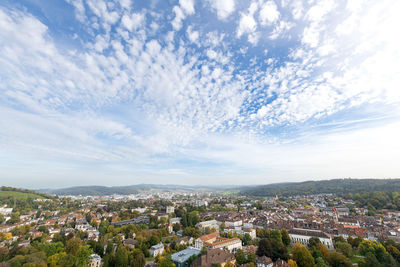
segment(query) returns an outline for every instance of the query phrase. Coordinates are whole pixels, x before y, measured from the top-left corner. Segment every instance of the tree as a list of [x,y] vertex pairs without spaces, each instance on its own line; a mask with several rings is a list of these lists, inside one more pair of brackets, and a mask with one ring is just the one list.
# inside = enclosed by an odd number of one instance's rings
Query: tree
[[8,259],[9,255],[9,251],[8,247],[2,246],[0,246],[0,262],[6,261]]
[[342,254],[335,251],[331,253],[328,259],[328,263],[333,267],[351,267],[353,263]]
[[188,224],[191,226],[195,226],[199,221],[200,223],[200,219],[199,212],[197,211],[193,211],[188,214]]
[[79,267],[83,267],[88,265],[91,259],[91,254],[93,254],[93,252],[89,245],[82,245],[84,246],[80,246],[77,253],[77,266]]
[[321,243],[320,239],[317,237],[311,237],[308,241],[308,247],[311,248],[315,246],[317,246],[318,243]]
[[308,249],[302,245],[298,243],[297,243],[292,247],[293,260],[295,260],[299,267],[314,267],[315,265],[314,259]]
[[353,251],[352,247],[349,243],[345,242],[337,242],[336,245],[336,250],[341,253],[348,258],[351,258],[353,255]]
[[54,254],[64,252],[64,247],[63,243],[59,242],[54,242],[56,243],[45,243],[40,246],[40,249],[44,251],[46,253],[47,257],[54,255]]
[[143,253],[140,249],[134,249],[131,255],[132,257],[130,265],[132,267],[144,267],[146,263],[146,261],[145,257]]
[[288,231],[286,229],[282,229],[282,240],[283,244],[287,246],[290,245],[291,241]]
[[328,267],[328,265],[327,265],[322,257],[318,257],[316,260],[316,267]]
[[58,253],[48,257],[47,260],[48,266],[51,267],[57,267],[59,262],[60,262],[61,258],[67,254],[64,252],[60,252],[62,253]]
[[330,254],[330,252],[322,243],[318,243],[320,244],[317,244],[316,248],[320,251],[325,261],[327,261],[328,258]]
[[67,255],[62,256],[57,264],[63,267],[71,267],[75,266],[76,261],[77,261],[76,257],[70,254],[65,254]]
[[245,254],[242,249],[239,249],[236,253],[235,255],[237,263],[240,265],[248,263],[247,262],[247,260]]
[[363,240],[359,245],[359,250],[361,254],[366,256],[368,252],[369,253],[370,252],[377,258],[378,262],[384,262],[387,260],[388,254],[385,248],[381,243],[374,241],[367,240]]
[[245,233],[242,238],[242,241],[245,246],[246,246],[250,243],[252,239],[250,235],[247,233]]
[[271,258],[272,256],[272,245],[269,239],[268,239],[265,238],[260,240],[258,248],[256,253],[258,257],[266,256]]
[[278,242],[280,241],[274,239],[272,241],[271,239],[272,251],[272,257],[271,257],[273,261],[277,261],[275,260],[280,259],[287,260],[288,258],[288,252],[286,246],[283,245],[282,241]]
[[297,263],[292,259],[289,259],[288,264],[290,267],[298,267]]
[[365,255],[365,257],[364,261],[360,261],[359,264],[360,267],[378,267],[382,266],[377,259],[373,253],[369,252]]
[[120,245],[117,249],[115,255],[115,260],[116,266],[127,266],[128,264],[128,252],[126,248],[124,246]]
[[39,225],[38,231],[44,233],[49,234],[49,230],[48,229],[45,225],[41,225],[40,227]]
[[256,255],[253,253],[248,253],[247,258],[247,262],[250,263],[256,263]]
[[172,260],[166,257],[160,257],[158,264],[159,267],[175,267],[175,265],[172,261]]
[[82,240],[78,238],[71,238],[71,239],[67,241],[66,246],[66,252],[71,255],[76,256],[80,247],[82,244]]
[[273,229],[268,232],[268,235],[272,242],[272,240],[274,240],[278,241],[278,242],[283,244],[282,241],[282,235],[280,230]]
[[186,236],[190,236],[194,238],[197,238],[201,236],[201,233],[199,229],[198,228],[190,227],[186,227],[183,231],[183,235]]
[[397,248],[392,245],[388,245],[386,248],[389,253],[399,262],[400,262],[400,252]]

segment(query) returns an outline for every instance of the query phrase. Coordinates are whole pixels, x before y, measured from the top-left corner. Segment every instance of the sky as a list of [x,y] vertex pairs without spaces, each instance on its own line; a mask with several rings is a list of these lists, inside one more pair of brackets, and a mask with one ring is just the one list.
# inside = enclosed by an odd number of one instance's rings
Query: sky
[[0,181],[2,185],[30,188],[55,188],[82,185],[128,185],[141,183],[203,185],[242,185],[338,178],[400,178],[400,37],[398,33],[400,4],[399,0],[249,0],[145,0],[141,1],[125,0],[104,1],[100,0],[1,0],[0,5]]

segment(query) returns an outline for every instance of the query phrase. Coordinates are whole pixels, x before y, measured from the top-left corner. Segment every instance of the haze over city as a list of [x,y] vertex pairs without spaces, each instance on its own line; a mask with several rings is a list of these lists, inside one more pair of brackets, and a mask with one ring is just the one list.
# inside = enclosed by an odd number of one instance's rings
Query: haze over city
[[400,178],[400,65],[400,37],[398,33],[400,1],[336,1],[332,0],[308,1],[245,1],[225,0],[135,1],[69,0],[65,1],[3,0],[0,5],[0,174],[2,185],[30,188],[55,188],[82,185],[180,184],[241,185],[351,177],[356,178]]

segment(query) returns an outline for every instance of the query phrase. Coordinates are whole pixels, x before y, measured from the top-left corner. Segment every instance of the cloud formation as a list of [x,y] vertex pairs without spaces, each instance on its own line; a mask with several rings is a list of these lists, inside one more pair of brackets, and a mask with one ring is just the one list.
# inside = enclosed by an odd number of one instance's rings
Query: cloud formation
[[[87,183],[93,184],[98,173],[116,172],[119,185],[142,182],[151,177],[160,183],[167,177],[173,182],[196,183],[198,176],[208,183],[238,181],[247,174],[253,183],[267,183],[277,177],[288,179],[325,178],[327,173],[332,173],[332,177],[367,175],[366,170],[380,174],[363,166],[363,162],[376,161],[384,155],[398,156],[397,141],[400,96],[399,37],[395,34],[399,19],[395,11],[400,5],[395,1],[362,1],[343,3],[328,0],[319,2],[256,0],[247,2],[223,1],[198,2],[190,0],[181,0],[172,5],[157,2],[140,5],[130,1],[70,0],[65,3],[70,8],[56,19],[35,13],[35,6],[0,5],[0,145],[4,151],[0,158],[10,158],[2,161],[3,177],[17,177],[21,184],[32,178],[48,182],[53,177],[62,177],[57,168],[81,178],[79,170],[88,175]],[[23,172],[13,173],[15,164],[28,161],[38,164],[27,168],[33,171],[50,164],[51,170],[38,176]],[[397,176],[400,171],[390,159],[382,176]],[[369,139],[379,138],[379,134],[385,135],[385,142],[371,145]],[[346,154],[354,169],[339,157],[341,153]],[[102,174],[99,183],[107,184],[107,175]],[[349,154],[346,147],[356,149]],[[41,2],[41,9],[50,8]],[[60,21],[68,25],[61,28]],[[103,168],[93,168],[100,163]]]

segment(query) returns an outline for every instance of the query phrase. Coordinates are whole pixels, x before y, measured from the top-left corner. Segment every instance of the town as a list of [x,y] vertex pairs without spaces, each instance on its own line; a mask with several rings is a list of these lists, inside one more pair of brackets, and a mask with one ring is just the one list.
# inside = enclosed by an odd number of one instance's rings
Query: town
[[161,266],[194,266],[257,266],[261,267],[288,266],[398,266],[400,258],[400,211],[359,206],[357,201],[332,194],[260,197],[242,196],[211,192],[193,193],[169,192],[164,193],[98,196],[49,196],[39,193],[37,198],[30,197],[24,198],[11,197],[2,199],[0,211],[0,259],[2,266]]

